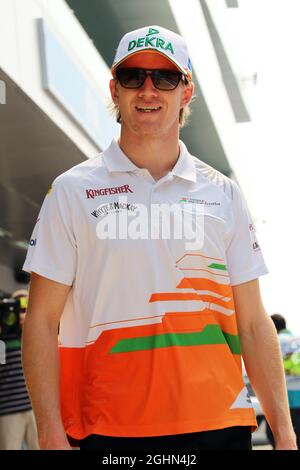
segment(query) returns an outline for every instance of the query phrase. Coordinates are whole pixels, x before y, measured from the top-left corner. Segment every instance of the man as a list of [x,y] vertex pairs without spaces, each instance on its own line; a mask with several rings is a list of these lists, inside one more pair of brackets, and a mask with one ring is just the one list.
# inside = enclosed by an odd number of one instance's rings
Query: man
[[[78,165],[56,179],[43,205],[34,233],[35,247],[30,248],[24,268],[32,273],[29,308],[24,333],[24,362],[27,380],[37,420],[41,449],[69,449],[67,435],[79,440],[82,449],[129,448],[142,449],[251,449],[251,432],[256,426],[255,416],[242,378],[241,365],[241,347],[248,372],[276,437],[277,449],[295,449],[295,439],[290,420],[279,347],[274,328],[262,305],[256,277],[267,272],[239,190],[233,182],[191,155],[179,138],[179,128],[194,91],[191,66],[185,42],[179,35],[158,26],[150,26],[128,33],[121,39],[112,68],[111,95],[121,127],[120,140],[114,142],[100,156]],[[173,233],[156,236],[160,222],[166,223],[167,205],[171,221],[165,225]],[[174,235],[173,230],[181,217],[186,232],[182,237]],[[60,386],[56,333],[60,320]],[[203,237],[196,236],[193,244],[190,236],[200,228],[204,229]],[[150,219],[150,236],[146,229]]]
[[[300,443],[300,360],[300,337],[295,336],[287,327],[285,318],[277,313],[271,316],[278,334],[283,360],[286,377],[286,381],[290,411],[292,421],[295,433],[296,433],[298,450]],[[274,438],[270,427],[267,422],[266,432],[269,440],[274,448],[275,446]]]
[[[28,290],[22,289],[14,292],[9,300],[16,299],[20,301],[20,310],[16,322],[20,329],[14,329],[10,334],[4,335],[4,340],[6,347],[6,351],[5,364],[0,364],[0,450],[21,450],[25,443],[27,450],[38,450],[38,443],[36,426],[31,404],[28,394],[23,373],[21,354],[21,341],[20,337],[25,318],[28,295]],[[14,313],[16,316],[16,309]]]

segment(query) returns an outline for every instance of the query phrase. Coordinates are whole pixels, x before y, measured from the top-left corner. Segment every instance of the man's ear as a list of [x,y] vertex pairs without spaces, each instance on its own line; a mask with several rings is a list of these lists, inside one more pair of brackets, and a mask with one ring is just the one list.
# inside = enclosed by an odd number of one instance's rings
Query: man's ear
[[193,82],[189,82],[189,84],[188,85],[184,87],[184,90],[181,103],[182,107],[184,107],[188,105],[191,101],[193,97],[195,87]]
[[113,100],[114,104],[118,104],[118,97],[117,80],[115,79],[111,79],[109,83],[110,91],[112,99]]

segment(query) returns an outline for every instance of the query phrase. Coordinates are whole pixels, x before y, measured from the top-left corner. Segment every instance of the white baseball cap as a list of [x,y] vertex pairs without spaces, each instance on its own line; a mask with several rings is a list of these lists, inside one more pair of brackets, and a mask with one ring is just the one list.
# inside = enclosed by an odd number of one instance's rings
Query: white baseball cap
[[179,35],[165,28],[156,25],[154,26],[148,26],[129,32],[122,37],[118,46],[111,70],[113,75],[118,66],[129,57],[144,52],[154,51],[164,56],[172,62],[188,79],[192,80],[192,68],[188,53],[187,46],[184,39]]

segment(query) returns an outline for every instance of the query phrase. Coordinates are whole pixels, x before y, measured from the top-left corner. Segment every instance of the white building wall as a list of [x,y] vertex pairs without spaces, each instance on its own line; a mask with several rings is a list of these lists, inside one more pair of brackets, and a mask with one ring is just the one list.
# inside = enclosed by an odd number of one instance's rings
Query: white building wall
[[299,139],[300,75],[299,50],[300,38],[299,22],[300,14],[300,4],[298,0],[265,0],[261,3],[255,0],[252,7],[257,19],[260,44],[258,51],[258,81],[254,120],[256,128],[256,137],[257,149],[252,162],[256,169],[257,191],[255,195],[255,203],[264,218],[264,224],[261,216],[258,222],[261,238],[264,242],[266,257],[271,274],[262,282],[263,290],[268,301],[269,311],[285,314],[288,319],[288,326],[300,335],[300,311],[297,301],[297,292],[299,288],[298,275],[298,268],[300,264],[299,243],[299,219],[298,215],[300,200],[300,143]]
[[[80,149],[88,157],[93,156],[99,152],[99,146],[93,142],[73,119],[67,114],[65,109],[43,88],[42,77],[42,69],[38,20],[42,17],[78,68],[85,76],[87,80],[96,90],[104,104],[107,105],[109,98],[109,90],[108,86],[110,77],[109,69],[102,58],[66,3],[62,0],[0,0],[0,67],[55,123]],[[106,119],[110,122],[109,131],[112,137],[119,131],[111,116],[107,113]]]
[[[298,267],[300,263],[299,244],[299,224],[297,214],[297,209],[300,202],[299,191],[300,150],[299,135],[300,130],[299,117],[300,94],[299,90],[300,76],[299,54],[300,34],[298,25],[300,14],[299,0],[239,0],[239,9],[228,9],[223,17],[216,8],[221,2],[208,1],[227,49],[244,97],[250,110],[252,122],[236,125],[236,139],[240,152],[228,154],[230,162],[234,168],[245,193],[255,219],[256,227],[270,273],[261,279],[261,285],[264,301],[269,314],[277,312],[283,314],[287,319],[290,328],[300,335],[300,314],[295,294],[298,289]],[[257,75],[257,84],[251,78]]]
[[203,15],[199,0],[189,0],[187,5],[179,0],[169,0],[180,30],[187,40],[196,74],[231,166],[243,190],[256,225],[257,232],[270,273],[260,279],[264,303],[269,314],[280,312],[288,319],[288,326],[300,335],[300,314],[295,294],[298,289],[298,268],[300,264],[298,208],[299,204],[300,145],[299,136],[300,74],[299,55],[300,33],[299,27],[300,7],[299,0],[238,0],[239,8],[228,8],[223,0],[205,0],[210,12],[233,70],[251,118],[250,122],[236,123],[226,91],[218,62]]

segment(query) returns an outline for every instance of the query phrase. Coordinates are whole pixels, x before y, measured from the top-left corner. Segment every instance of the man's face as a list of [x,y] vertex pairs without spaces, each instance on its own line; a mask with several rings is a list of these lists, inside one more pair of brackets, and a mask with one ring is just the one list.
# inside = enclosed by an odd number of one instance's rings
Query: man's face
[[[111,80],[110,84],[110,88],[113,101],[119,107],[122,119],[122,126],[140,135],[165,135],[173,129],[177,132],[179,125],[179,110],[190,102],[193,92],[193,84],[185,85],[182,80],[174,90],[163,91],[154,87],[150,76],[147,77],[143,85],[137,89],[129,89],[122,87],[117,80]],[[121,64],[120,68],[133,68],[156,69],[179,70],[168,59],[157,53],[153,52],[147,52],[130,57]],[[159,109],[149,112],[145,112],[140,108],[144,107],[154,107]]]

